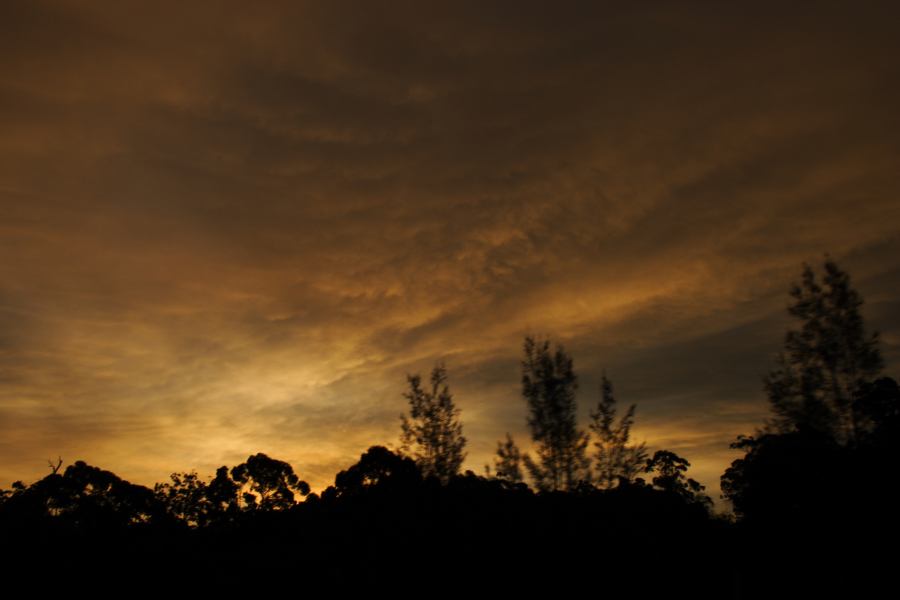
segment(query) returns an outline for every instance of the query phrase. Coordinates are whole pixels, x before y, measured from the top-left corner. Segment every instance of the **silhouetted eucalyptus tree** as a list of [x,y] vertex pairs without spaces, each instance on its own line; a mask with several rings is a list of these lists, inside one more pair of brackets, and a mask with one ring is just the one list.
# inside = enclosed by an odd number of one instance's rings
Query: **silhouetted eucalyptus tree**
[[361,456],[360,460],[349,468],[338,473],[335,478],[335,485],[330,487],[323,492],[323,499],[329,500],[361,496],[372,490],[378,489],[386,493],[392,493],[417,487],[422,481],[421,473],[412,459],[394,453],[382,446],[372,446]]
[[222,466],[217,469],[215,476],[206,487],[205,492],[206,498],[209,503],[210,521],[223,521],[232,519],[239,511],[239,491],[241,486],[230,478],[227,466]]
[[533,460],[526,454],[523,460],[538,490],[544,491],[573,490],[580,484],[590,479],[590,462],[586,454],[588,435],[577,427],[576,414],[576,401],[577,379],[573,369],[573,361],[560,345],[552,352],[549,341],[536,342],[531,336],[525,338],[522,383],[522,391],[529,408],[528,424],[536,446],[537,460]]
[[460,410],[455,407],[447,382],[447,370],[442,364],[434,367],[431,374],[429,390],[422,389],[420,375],[407,375],[410,390],[403,395],[410,403],[410,415],[401,415],[401,451],[412,456],[424,476],[434,476],[444,483],[458,473],[467,453],[463,451],[467,440],[462,434],[462,425],[459,419]]
[[67,527],[88,530],[114,530],[132,526],[144,526],[158,521],[165,516],[164,508],[158,501],[150,489],[121,479],[113,473],[87,464],[82,461],[77,461],[61,474],[54,472],[29,486],[17,482],[13,484],[12,494],[3,504],[4,511],[9,511],[18,520],[31,521],[33,525],[42,520],[51,519],[55,524]]
[[207,484],[200,479],[196,471],[182,473],[172,473],[170,477],[171,483],[157,483],[154,487],[154,493],[166,508],[167,512],[174,518],[192,527],[204,527],[209,520],[210,502],[207,496]]
[[601,385],[601,397],[595,410],[591,414],[590,428],[598,438],[594,443],[596,449],[595,458],[595,482],[601,489],[609,489],[616,486],[620,480],[632,482],[644,468],[647,459],[645,444],[629,445],[630,429],[633,423],[636,405],[632,404],[621,418],[616,423],[616,405],[611,381],[603,374]]
[[290,508],[296,503],[295,492],[303,496],[310,493],[309,485],[297,477],[289,463],[271,458],[264,454],[260,453],[249,457],[247,461],[231,469],[232,479],[244,488],[242,496],[246,509],[283,510]]
[[695,480],[685,476],[690,464],[687,460],[670,451],[664,450],[658,450],[646,463],[645,472],[655,474],[652,480],[653,486],[678,496],[689,502],[700,504],[711,508],[712,500],[704,493],[705,487]]

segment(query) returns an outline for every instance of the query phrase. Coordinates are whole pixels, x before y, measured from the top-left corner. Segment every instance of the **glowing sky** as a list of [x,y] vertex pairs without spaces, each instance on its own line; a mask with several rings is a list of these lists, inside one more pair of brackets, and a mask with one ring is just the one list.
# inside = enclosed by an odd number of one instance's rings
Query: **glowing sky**
[[895,3],[487,2],[52,2],[5,0],[0,8],[0,487],[47,474],[46,458],[83,459],[144,485],[194,467],[204,474],[260,451],[292,463],[302,477],[320,489],[370,445],[397,443],[406,375],[445,361],[469,442],[466,466],[480,473],[506,430],[528,445],[518,363],[524,334],[535,333],[563,343],[575,359],[583,424],[605,369],[621,404],[638,403],[635,438],[688,457],[694,475],[718,496],[718,477],[736,455],[727,444],[768,416],[760,381],[789,326],[787,289],[805,261],[819,263],[827,251],[852,275],[870,329],[878,329],[891,376],[900,358],[900,25]]

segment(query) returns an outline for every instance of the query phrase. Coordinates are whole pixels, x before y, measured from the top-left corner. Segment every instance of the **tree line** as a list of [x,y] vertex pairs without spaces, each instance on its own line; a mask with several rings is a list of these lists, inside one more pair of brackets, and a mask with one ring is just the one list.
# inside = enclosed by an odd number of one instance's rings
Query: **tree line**
[[[776,355],[774,368],[763,377],[763,385],[773,416],[752,435],[741,435],[730,447],[746,451],[744,458],[736,459],[721,477],[723,497],[731,502],[738,517],[769,516],[791,504],[783,502],[784,493],[805,485],[810,469],[830,470],[838,464],[820,458],[839,454],[863,458],[868,474],[877,465],[887,467],[886,457],[897,450],[900,398],[896,381],[883,375],[884,365],[877,332],[866,333],[861,312],[862,299],[850,284],[849,275],[827,256],[820,275],[805,264],[800,281],[791,285],[788,313],[800,323],[798,328],[786,331],[783,350]],[[576,415],[577,378],[571,356],[560,346],[526,336],[522,365],[522,393],[528,409],[527,422],[536,457],[522,453],[509,433],[497,446],[493,467],[486,466],[487,475],[516,484],[529,479],[538,492],[573,491],[589,486],[608,490],[620,485],[647,484],[640,474],[654,474],[651,485],[675,491],[691,501],[711,505],[702,485],[684,475],[691,463],[668,450],[660,450],[648,458],[646,446],[629,442],[637,405],[631,404],[619,419],[611,380],[603,373],[599,401],[590,414],[589,433],[578,427]],[[441,392],[417,396],[419,376],[408,378],[413,389],[409,394],[415,436],[409,436],[410,420],[403,416],[404,448],[417,447],[414,457],[420,468],[444,481],[458,471],[464,457],[465,439],[446,382],[446,368],[439,364],[432,373],[432,385],[441,385]],[[588,456],[592,433],[594,453]],[[802,510],[813,510],[809,502]]]
[[[527,421],[534,447],[535,457],[521,451],[509,433],[498,443],[493,465],[485,465],[485,475],[513,484],[523,484],[527,478],[538,492],[572,492],[589,488],[611,489],[619,485],[647,485],[641,474],[653,475],[650,485],[670,490],[693,502],[711,506],[713,501],[704,493],[704,486],[684,475],[691,463],[671,451],[659,450],[650,458],[644,443],[634,444],[629,440],[637,406],[633,404],[619,417],[611,380],[604,374],[601,380],[600,397],[590,416],[589,433],[578,427],[576,396],[578,385],[572,358],[560,344],[552,348],[550,341],[527,336],[523,344],[522,377],[522,393],[528,410]],[[455,407],[449,388],[446,366],[439,364],[432,369],[430,390],[422,390],[420,375],[408,375],[409,391],[403,395],[409,400],[409,415],[401,415],[401,451],[412,458],[425,476],[433,476],[443,483],[459,473],[465,457],[466,439],[463,435],[459,409]],[[588,449],[593,438],[593,453]]]
[[[437,576],[462,553],[492,565],[497,573],[521,572],[523,560],[515,548],[527,548],[546,570],[595,569],[598,562],[625,575],[612,586],[624,588],[650,568],[659,575],[649,586],[677,580],[702,560],[721,597],[749,597],[769,592],[774,581],[791,581],[807,592],[817,586],[831,589],[840,573],[846,585],[860,585],[853,575],[876,565],[880,556],[871,554],[875,532],[899,532],[893,493],[884,491],[900,454],[900,388],[885,375],[877,334],[867,333],[861,315],[862,301],[845,272],[827,258],[821,275],[805,265],[800,281],[791,287],[789,313],[798,325],[786,332],[782,350],[762,383],[773,413],[753,434],[739,437],[731,446],[744,452],[722,475],[722,495],[735,507],[732,519],[714,515],[703,486],[688,476],[689,461],[668,450],[649,453],[645,444],[631,441],[636,405],[619,410],[610,379],[604,374],[587,429],[579,427],[575,414],[578,385],[572,358],[561,345],[527,336],[522,347],[521,387],[532,450],[522,451],[508,432],[483,476],[462,469],[467,441],[443,363],[435,366],[426,384],[419,375],[407,375],[408,412],[400,417],[400,446],[397,452],[373,445],[318,495],[284,462],[260,453],[204,479],[196,471],[177,473],[150,489],[78,460],[62,470],[62,459],[50,464],[51,474],[29,485],[19,482],[0,492],[0,535],[19,544],[18,561],[39,555],[50,545],[67,548],[78,569],[97,557],[82,551],[86,544],[120,567],[143,561],[198,561],[205,571],[226,576],[238,568],[305,564],[307,570],[343,577],[377,577],[393,571],[397,554],[403,554],[423,581]],[[818,576],[797,574],[798,557],[816,561]],[[253,547],[255,554],[233,553],[236,548]],[[428,551],[408,555],[412,546]]]

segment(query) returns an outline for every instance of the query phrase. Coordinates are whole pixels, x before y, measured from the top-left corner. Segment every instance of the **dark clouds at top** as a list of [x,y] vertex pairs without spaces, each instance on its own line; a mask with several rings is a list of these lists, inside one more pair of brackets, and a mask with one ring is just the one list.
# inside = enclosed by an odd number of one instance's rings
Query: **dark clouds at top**
[[819,261],[827,251],[849,270],[865,299],[869,327],[880,329],[891,374],[900,347],[898,269],[900,51],[893,3],[522,3],[190,3],[3,3],[0,11],[0,481],[40,477],[46,456],[87,460],[148,484],[175,470],[211,470],[261,450],[290,461],[318,487],[372,443],[396,441],[405,375],[445,359],[470,442],[468,466],[479,471],[507,429],[527,442],[517,363],[523,334],[546,333],[571,348],[582,380],[581,414],[586,417],[602,369],[612,378],[622,403],[638,402],[637,435],[687,455],[710,488],[732,457],[727,442],[767,416],[759,379],[783,338],[787,287],[805,261]]

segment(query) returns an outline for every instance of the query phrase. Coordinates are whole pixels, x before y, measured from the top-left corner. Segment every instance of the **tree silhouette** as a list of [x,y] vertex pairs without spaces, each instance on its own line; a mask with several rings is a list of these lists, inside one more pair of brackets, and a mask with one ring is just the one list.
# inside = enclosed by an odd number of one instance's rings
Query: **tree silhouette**
[[83,461],[76,461],[61,474],[54,472],[29,486],[16,481],[10,496],[4,503],[4,508],[26,521],[38,521],[50,518],[66,527],[89,530],[110,530],[149,524],[164,517],[165,511],[150,489],[121,479],[113,473],[87,464]]
[[[804,521],[812,524],[818,520],[834,521],[839,516],[849,517],[854,512],[879,514],[878,507],[891,502],[880,490],[880,479],[895,468],[900,448],[900,389],[892,378],[881,378],[862,388],[855,404],[857,415],[857,440],[853,446],[842,445],[828,433],[811,428],[803,428],[786,432],[762,432],[754,436],[742,436],[730,447],[745,451],[745,456],[734,461],[721,477],[722,496],[732,502],[736,514],[751,521],[771,524]],[[894,510],[885,506],[880,514],[893,514]]]
[[231,473],[233,480],[245,489],[241,496],[247,510],[283,510],[293,507],[296,501],[295,492],[303,496],[309,494],[310,489],[308,484],[298,478],[290,464],[269,457],[262,453],[248,457],[246,462],[232,468]]
[[531,336],[525,338],[522,383],[522,392],[528,404],[529,412],[527,420],[536,449],[537,461],[532,460],[526,453],[523,460],[537,488],[542,491],[573,490],[580,484],[590,479],[590,462],[586,454],[588,435],[577,427],[575,394],[577,389],[577,379],[573,369],[573,360],[560,345],[552,353],[549,341],[536,342]]
[[455,407],[447,382],[447,371],[443,364],[439,364],[433,368],[430,379],[430,390],[422,389],[420,375],[407,375],[409,390],[404,395],[410,406],[410,415],[401,415],[401,450],[411,455],[421,470],[423,475],[436,477],[443,483],[447,483],[452,476],[458,473],[466,455],[464,451],[466,439],[462,434],[462,425],[459,419],[460,410]]
[[813,520],[824,515],[836,503],[830,502],[843,486],[850,483],[842,447],[827,435],[813,430],[803,430],[784,433],[764,433],[754,437],[742,436],[730,447],[746,451],[744,457],[734,461],[721,477],[722,496],[731,501],[736,515],[769,526],[798,519]]
[[882,377],[873,382],[863,384],[860,388],[853,407],[858,444],[865,449],[890,450],[896,452],[900,441],[900,387],[894,379],[887,377]]
[[853,405],[863,388],[877,377],[883,367],[876,333],[866,335],[860,309],[863,302],[857,292],[850,287],[850,278],[830,258],[826,258],[821,284],[809,265],[804,265],[801,281],[793,285],[789,293],[794,301],[788,309],[789,314],[801,322],[799,329],[789,330],[785,336],[784,349],[776,358],[776,366],[764,379],[765,390],[776,417],[772,424],[774,429],[784,432],[804,428],[808,428],[827,434],[842,444],[854,444],[857,436],[857,425]]
[[341,498],[356,497],[371,489],[380,488],[390,491],[415,487],[422,481],[422,475],[413,459],[395,454],[383,446],[373,446],[368,449],[353,466],[338,473],[335,479],[335,485],[323,493],[323,498]]
[[849,276],[827,257],[821,281],[808,265],[804,265],[801,281],[791,286],[789,315],[801,321],[799,328],[786,332],[784,350],[778,355],[776,367],[764,378],[764,386],[775,418],[753,436],[741,436],[731,447],[746,451],[744,456],[734,461],[721,477],[722,496],[732,502],[737,515],[756,523],[803,523],[814,528],[822,521],[836,523],[858,519],[883,501],[876,482],[896,466],[900,394],[893,379],[877,378],[883,367],[877,334],[866,334],[860,310],[863,302],[858,293],[851,288]]
[[670,451],[664,450],[658,450],[646,463],[645,472],[655,474],[652,480],[652,485],[662,490],[676,495],[689,502],[700,504],[707,507],[711,507],[712,503],[711,499],[704,493],[705,487],[695,480],[685,476],[690,464],[687,460]]
[[509,433],[507,433],[505,442],[499,442],[494,460],[494,476],[498,479],[515,484],[522,483],[524,478],[521,468],[522,458],[520,451]]
[[215,476],[205,488],[206,499],[209,503],[210,521],[227,521],[233,518],[239,511],[239,497],[240,485],[230,478],[227,466],[222,466],[217,469]]
[[595,481],[598,486],[604,489],[610,489],[623,480],[627,482],[633,481],[644,467],[647,459],[645,444],[629,445],[630,429],[633,423],[636,405],[632,404],[621,418],[616,423],[616,403],[611,382],[604,374],[601,383],[601,397],[596,408],[591,414],[590,428],[598,438],[594,443],[596,449],[595,458],[595,466],[596,470]]
[[207,484],[200,479],[196,471],[181,473],[172,473],[170,477],[171,483],[157,483],[154,487],[154,494],[165,505],[168,512],[172,517],[193,527],[204,527],[208,522],[210,510],[210,504],[207,494]]

